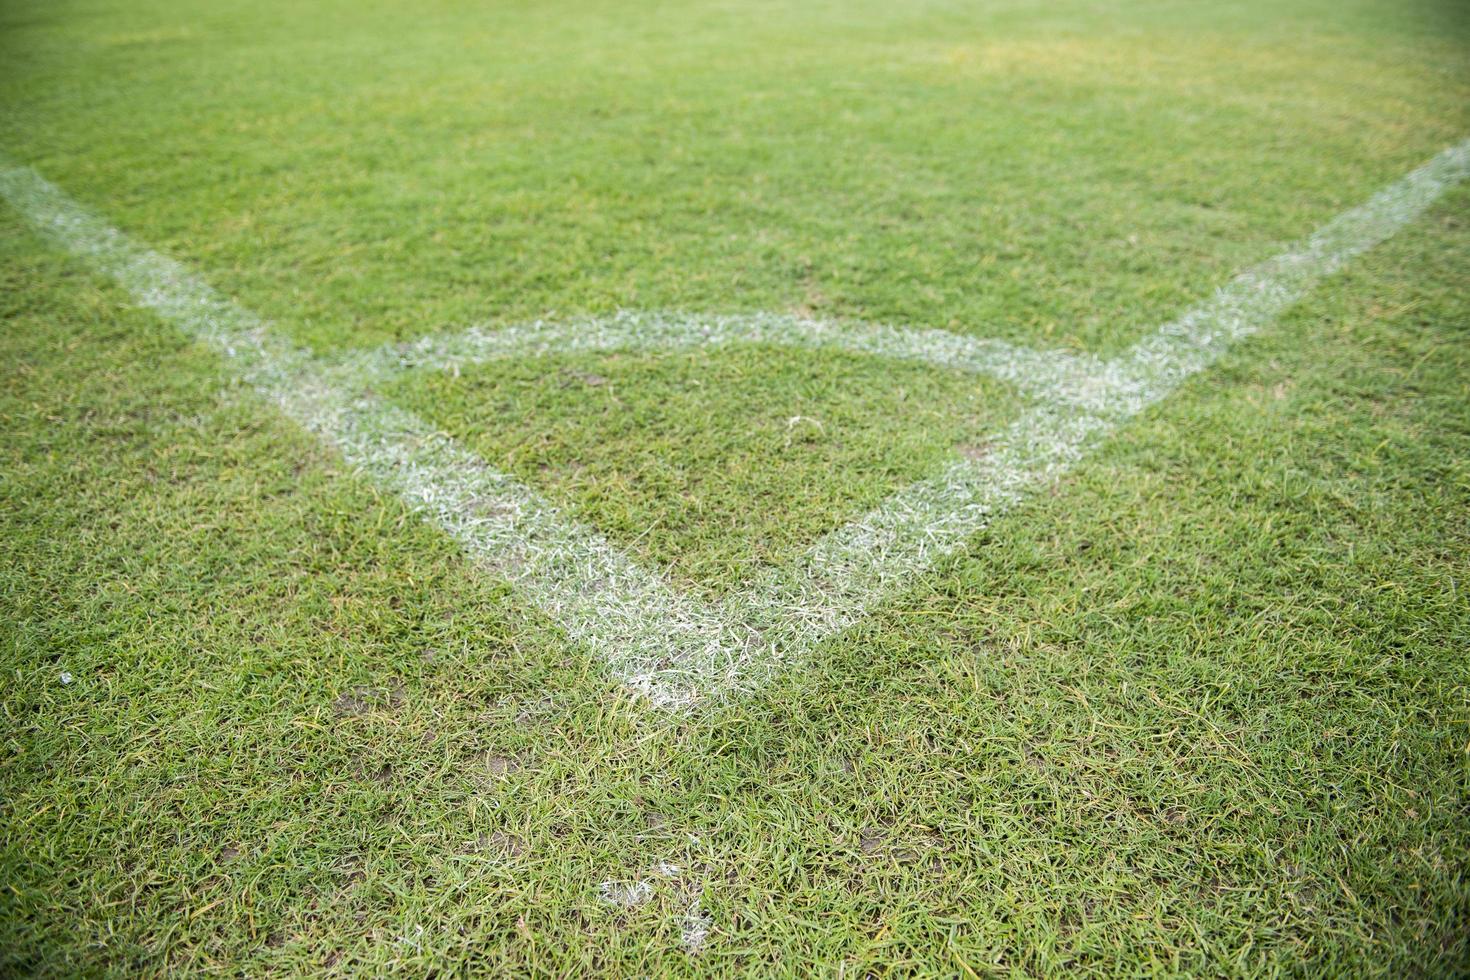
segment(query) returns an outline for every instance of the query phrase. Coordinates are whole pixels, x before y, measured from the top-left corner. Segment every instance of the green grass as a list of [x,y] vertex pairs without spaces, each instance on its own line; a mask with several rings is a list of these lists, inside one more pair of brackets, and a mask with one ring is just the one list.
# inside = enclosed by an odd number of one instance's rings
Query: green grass
[[847,354],[746,349],[657,356],[562,356],[407,378],[395,386],[401,402],[473,448],[492,465],[546,491],[643,561],[665,566],[685,589],[732,592],[766,565],[788,565],[818,537],[867,511],[906,485],[939,471],[959,452],[981,454],[991,436],[1015,415],[1018,400],[999,381]]
[[[1463,189],[1161,405],[895,600],[753,695],[681,716],[648,710],[513,592],[229,378],[224,366],[0,211],[0,543],[0,974],[230,973],[779,974],[1462,975],[1470,963],[1470,192]],[[330,353],[468,324],[637,309],[809,311],[1111,353],[1470,131],[1470,24],[1453,6],[1379,1],[851,4],[129,4],[15,1],[0,9],[0,147],[139,239],[177,257],[296,340]],[[386,391],[689,585],[721,593],[969,445],[1015,412],[1000,385],[846,356],[736,349],[716,355],[582,356],[404,377]],[[603,880],[649,880],[650,902],[617,909],[598,895]],[[711,930],[703,953],[684,950],[681,923],[696,893]]]

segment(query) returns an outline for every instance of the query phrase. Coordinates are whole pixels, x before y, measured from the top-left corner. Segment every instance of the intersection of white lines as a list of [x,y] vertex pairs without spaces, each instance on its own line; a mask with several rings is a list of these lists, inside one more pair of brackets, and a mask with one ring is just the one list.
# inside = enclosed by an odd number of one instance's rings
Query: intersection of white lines
[[[238,376],[380,485],[391,489],[456,540],[477,565],[507,580],[626,683],[660,706],[680,706],[754,687],[773,669],[798,663],[813,645],[846,628],[1038,487],[1051,483],[1118,426],[1215,361],[1233,343],[1267,325],[1317,282],[1421,215],[1448,189],[1470,176],[1469,141],[1454,146],[1276,257],[1234,278],[1206,302],[1160,328],[1115,359],[1042,351],[942,331],[823,321],[780,315],[688,315],[625,313],[598,319],[469,330],[335,357],[319,357],[282,341],[260,318],[217,293],[180,264],[137,243],[87,212],[28,167],[0,162],[0,193],[40,231],[123,286],[141,304],[224,356]],[[769,569],[738,593],[710,603],[676,590],[661,572],[641,567],[605,538],[418,418],[374,395],[372,382],[394,372],[581,351],[670,351],[737,344],[839,350],[993,376],[1012,385],[1029,400],[1027,408],[992,440],[984,458],[957,457],[941,472],[897,492],[868,513],[821,537],[790,567]]]

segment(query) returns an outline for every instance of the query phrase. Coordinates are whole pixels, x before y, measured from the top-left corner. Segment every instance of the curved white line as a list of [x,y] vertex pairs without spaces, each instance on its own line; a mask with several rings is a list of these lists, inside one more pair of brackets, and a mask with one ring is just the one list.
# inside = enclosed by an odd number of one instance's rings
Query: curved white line
[[[1469,141],[1451,148],[1277,257],[1237,277],[1207,301],[1109,362],[1083,355],[1038,352],[941,331],[830,323],[776,315],[715,316],[632,314],[561,324],[533,324],[496,331],[481,328],[325,361],[276,339],[258,317],[221,296],[177,263],[135,243],[89,214],[28,168],[0,163],[0,192],[38,228],[128,289],[141,304],[223,354],[241,378],[455,538],[474,560],[512,582],[574,638],[607,661],[613,673],[660,705],[683,705],[713,693],[751,688],[767,671],[793,660],[949,554],[1030,491],[1053,480],[1122,422],[1212,363],[1233,343],[1268,324],[1322,278],[1411,222],[1452,186],[1470,177]],[[1014,383],[1040,401],[1009,426],[983,460],[959,459],[937,476],[896,493],[871,512],[821,538],[792,568],[771,570],[740,593],[712,605],[673,590],[663,575],[640,568],[606,540],[413,416],[359,389],[374,376],[405,369],[585,350],[672,350],[735,343],[858,352],[989,374]]]

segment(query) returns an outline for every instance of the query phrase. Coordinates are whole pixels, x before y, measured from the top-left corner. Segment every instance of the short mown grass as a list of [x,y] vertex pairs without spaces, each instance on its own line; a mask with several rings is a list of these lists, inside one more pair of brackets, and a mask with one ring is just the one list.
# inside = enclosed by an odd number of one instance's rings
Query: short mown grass
[[[1470,965],[1470,288],[1470,191],[1460,190],[1121,434],[885,606],[752,695],[676,715],[649,709],[503,583],[228,377],[225,367],[0,211],[0,672],[0,974],[53,975],[487,973],[511,975],[1462,975]],[[641,309],[792,311],[900,323],[1111,353],[1470,130],[1465,23],[1451,6],[1378,2],[950,4],[274,4],[61,2],[0,11],[0,146],[142,241],[172,253],[296,340],[332,352],[479,322]],[[849,357],[740,348],[713,354],[563,358],[402,377],[386,391],[691,587],[722,592],[962,449],[1015,411],[1011,393],[986,381]]]
[[994,434],[1015,416],[1020,400],[1004,385],[988,378],[848,354],[746,348],[661,355],[556,356],[404,377],[389,390],[398,400],[477,451],[490,464],[546,491],[578,519],[600,530],[645,562],[660,564],[687,588],[729,593],[770,565],[787,565],[821,535],[862,514],[902,487],[940,471],[959,455],[982,456]]

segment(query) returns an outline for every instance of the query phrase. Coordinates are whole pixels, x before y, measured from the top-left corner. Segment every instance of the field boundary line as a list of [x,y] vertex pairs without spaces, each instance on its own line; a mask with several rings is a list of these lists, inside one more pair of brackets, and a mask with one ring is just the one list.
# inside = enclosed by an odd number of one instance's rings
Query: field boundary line
[[[123,287],[138,302],[194,340],[218,351],[234,374],[299,425],[321,438],[373,481],[393,491],[457,540],[476,564],[511,583],[571,635],[608,663],[614,674],[658,704],[686,703],[696,696],[695,680],[684,677],[673,654],[732,644],[731,625],[709,607],[673,589],[664,577],[638,566],[602,536],[570,519],[530,488],[491,467],[416,416],[367,393],[333,382],[313,354],[279,340],[260,317],[222,296],[179,263],[139,244],[97,219],[30,168],[0,164],[0,193],[42,233]],[[665,669],[654,678],[647,676],[651,662]]]
[[[327,359],[273,337],[265,321],[220,295],[182,265],[132,241],[87,212],[33,170],[0,161],[0,193],[40,231],[123,286],[139,303],[222,354],[237,376],[457,540],[476,564],[506,579],[618,677],[660,706],[686,706],[706,696],[755,688],[772,669],[801,660],[813,645],[848,627],[1038,488],[1054,481],[1124,422],[1215,362],[1233,343],[1267,326],[1318,282],[1424,213],[1446,190],[1470,177],[1470,140],[1450,148],[1286,251],[1236,277],[1206,301],[1110,360],[1059,352],[1042,352],[935,330],[908,330],[872,324],[837,324],[780,315],[621,314],[608,318],[431,336],[410,344]],[[526,358],[580,350],[672,350],[736,343],[843,350],[989,374],[1014,384],[1035,403],[991,441],[991,450],[981,459],[958,458],[941,473],[896,492],[872,511],[821,537],[792,567],[769,569],[741,591],[710,604],[676,590],[663,574],[643,568],[601,536],[413,415],[370,393],[370,380],[415,367],[445,367],[501,357]]]
[[[992,451],[981,459],[958,458],[938,475],[897,492],[867,514],[822,537],[792,567],[771,570],[734,599],[730,614],[746,616],[749,630],[792,648],[849,627],[901,583],[954,553],[997,516],[1040,486],[1054,482],[1095,445],[1140,411],[1164,399],[1182,383],[1215,363],[1232,344],[1262,329],[1303,298],[1312,286],[1415,220],[1451,188],[1470,178],[1470,139],[1445,150],[1358,206],[1339,214],[1296,245],[1233,278],[1205,302],[1151,333],[1106,365],[1108,401],[1094,409],[1041,405],[1026,412],[994,441]],[[758,663],[747,672],[752,678],[760,672]]]
[[1114,395],[1109,385],[1128,381],[1112,374],[1106,361],[1091,355],[1029,348],[992,338],[976,338],[940,329],[904,328],[875,323],[830,320],[776,313],[710,314],[624,311],[605,317],[585,317],[562,321],[535,321],[499,327],[476,325],[458,332],[432,334],[408,344],[391,344],[343,355],[332,369],[358,381],[388,377],[406,370],[448,370],[500,360],[521,360],[568,353],[663,353],[755,345],[797,350],[842,352],[927,365],[941,369],[987,375],[1007,383],[1034,398],[1092,408],[1106,406]]

